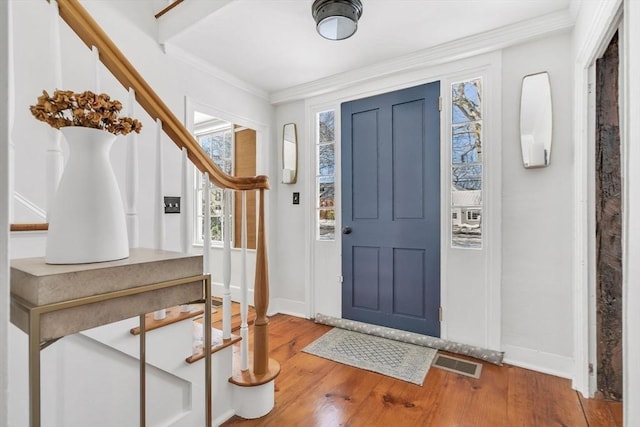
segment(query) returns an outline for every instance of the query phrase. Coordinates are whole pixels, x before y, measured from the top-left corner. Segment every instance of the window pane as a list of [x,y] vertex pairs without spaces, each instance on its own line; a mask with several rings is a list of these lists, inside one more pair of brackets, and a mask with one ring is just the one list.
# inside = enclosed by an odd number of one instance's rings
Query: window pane
[[319,144],[326,143],[335,141],[335,112],[332,110],[319,113]]
[[318,207],[323,208],[333,208],[334,206],[335,180],[333,176],[328,177],[318,177],[318,183],[319,205]]
[[452,246],[462,248],[482,248],[482,184],[483,174],[482,153],[483,149],[482,122],[482,79],[475,79],[452,84],[451,163],[451,210],[452,232]]
[[481,137],[481,122],[473,122],[460,125],[456,125],[452,127],[452,160],[453,164],[470,163],[482,162]]
[[319,234],[319,240],[335,240],[335,210],[331,209],[320,209],[318,212]]
[[482,248],[482,229],[481,227],[482,211],[480,207],[454,207],[452,210],[452,246],[463,248]]
[[464,166],[454,166],[452,169],[452,190],[453,192],[465,190],[481,190],[482,186],[482,165],[466,165]]
[[334,144],[327,145],[318,145],[318,175],[333,175],[334,171],[335,159]]
[[465,122],[481,120],[481,79],[477,79],[468,81],[456,83],[452,85],[452,123],[456,124]]

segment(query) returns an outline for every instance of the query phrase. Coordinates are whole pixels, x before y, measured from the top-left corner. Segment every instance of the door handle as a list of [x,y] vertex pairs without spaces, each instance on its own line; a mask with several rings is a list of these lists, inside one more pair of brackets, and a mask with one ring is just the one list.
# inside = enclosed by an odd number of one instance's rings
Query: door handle
[[343,228],[342,233],[345,234],[350,234],[352,231],[351,227],[346,226],[346,227]]

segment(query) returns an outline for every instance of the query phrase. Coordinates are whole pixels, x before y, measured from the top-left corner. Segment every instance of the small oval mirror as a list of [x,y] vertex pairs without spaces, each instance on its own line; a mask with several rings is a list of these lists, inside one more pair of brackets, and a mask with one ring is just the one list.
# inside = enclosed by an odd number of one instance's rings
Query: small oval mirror
[[549,76],[547,72],[542,72],[524,77],[522,83],[520,118],[520,132],[523,163],[525,168],[547,167],[550,163],[550,159],[552,136],[552,106]]
[[291,184],[296,183],[297,179],[297,132],[295,123],[288,123],[283,126],[282,158],[283,159],[282,182],[286,184]]

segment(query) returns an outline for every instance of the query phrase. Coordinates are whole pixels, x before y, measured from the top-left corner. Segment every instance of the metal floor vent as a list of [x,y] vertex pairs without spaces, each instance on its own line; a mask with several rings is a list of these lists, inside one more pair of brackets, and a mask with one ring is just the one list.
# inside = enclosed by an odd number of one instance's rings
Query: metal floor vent
[[438,354],[435,359],[432,365],[447,371],[475,378],[479,378],[482,370],[482,364],[440,354]]

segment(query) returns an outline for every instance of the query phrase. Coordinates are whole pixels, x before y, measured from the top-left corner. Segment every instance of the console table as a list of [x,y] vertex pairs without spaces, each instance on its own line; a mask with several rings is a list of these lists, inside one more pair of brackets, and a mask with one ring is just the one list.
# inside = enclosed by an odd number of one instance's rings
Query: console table
[[[41,419],[40,350],[62,337],[85,330],[136,316],[140,317],[140,427],[146,426],[146,395],[145,314],[167,307],[199,301],[204,303],[205,325],[211,324],[211,281],[209,275],[203,275],[203,256],[140,248],[131,250],[128,259],[90,264],[58,265],[46,264],[43,257],[11,260],[11,322],[27,334],[29,338],[29,406],[31,427],[40,427]],[[211,426],[211,328],[204,328],[206,421]]]

